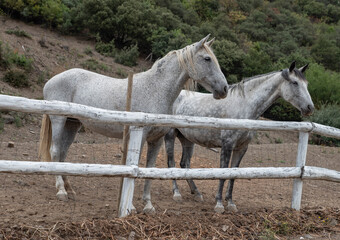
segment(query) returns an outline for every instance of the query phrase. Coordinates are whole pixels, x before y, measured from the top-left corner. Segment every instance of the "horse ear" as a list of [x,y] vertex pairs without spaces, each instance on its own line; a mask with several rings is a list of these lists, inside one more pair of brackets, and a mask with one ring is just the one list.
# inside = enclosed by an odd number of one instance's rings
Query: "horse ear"
[[293,61],[290,66],[289,69],[290,73],[291,72],[295,69],[296,61]]
[[215,36],[214,38],[207,42],[206,44],[207,44],[210,48],[215,40]]
[[208,34],[208,35],[199,41],[195,47],[196,52],[197,51],[202,47],[203,47],[203,46],[206,42],[210,36],[210,34]]
[[302,73],[304,73],[308,67],[309,65],[310,64],[306,64],[306,65],[299,69]]

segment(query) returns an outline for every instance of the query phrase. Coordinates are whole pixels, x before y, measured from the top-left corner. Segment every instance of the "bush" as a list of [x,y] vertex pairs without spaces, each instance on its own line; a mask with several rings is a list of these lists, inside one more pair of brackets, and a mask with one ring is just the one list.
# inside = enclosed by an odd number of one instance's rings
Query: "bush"
[[93,59],[88,59],[80,65],[83,65],[81,66],[87,69],[93,71],[97,71],[95,70],[99,69],[103,71],[107,71],[108,69],[108,67],[107,66],[103,64],[98,62],[97,60]]
[[130,47],[124,47],[120,52],[116,54],[115,61],[118,63],[129,66],[135,66],[137,62],[137,59],[139,55],[138,47],[137,44]]
[[156,59],[162,57],[166,54],[172,50],[180,49],[181,48],[191,43],[191,40],[187,38],[185,34],[184,35],[180,29],[179,29],[168,31],[165,28],[161,27],[154,31],[153,30],[152,36],[147,40],[151,42],[153,57]]
[[95,47],[96,51],[101,54],[105,56],[114,57],[116,53],[116,49],[115,47],[114,40],[110,41],[109,43],[105,43],[100,40],[96,43]]
[[270,107],[268,109],[263,115],[264,117],[272,120],[281,121],[302,121],[302,119],[300,111],[298,110],[293,106],[289,103],[282,99],[280,99],[277,101]]
[[[308,118],[307,120],[317,123],[337,128],[340,128],[340,105],[334,104],[323,104],[319,109],[315,111],[313,115]],[[313,135],[312,138],[312,143],[329,145],[332,146],[340,146],[340,139],[336,139],[318,135]]]
[[1,67],[5,69],[9,69],[12,65],[16,65],[16,66],[24,69],[28,71],[32,69],[32,59],[28,58],[25,56],[12,51],[8,46],[7,43],[5,46],[0,40],[0,67]]
[[318,106],[326,103],[332,104],[340,101],[340,73],[335,72],[327,70],[322,66],[317,64],[311,64],[306,73],[306,78],[309,82],[308,88],[314,103]]
[[226,40],[222,40],[220,41],[216,40],[213,45],[214,52],[218,60],[222,70],[228,79],[229,83],[235,83],[230,81],[231,80],[228,76],[237,74],[241,72],[244,66],[243,63],[245,56],[244,52],[238,47],[236,43]]
[[12,86],[17,88],[28,87],[30,86],[28,79],[27,74],[21,70],[11,70],[7,71],[3,79],[3,81],[8,83]]
[[22,30],[16,29],[11,29],[4,31],[8,34],[13,34],[17,36],[18,37],[25,37],[31,39],[33,38],[29,35],[29,34]]

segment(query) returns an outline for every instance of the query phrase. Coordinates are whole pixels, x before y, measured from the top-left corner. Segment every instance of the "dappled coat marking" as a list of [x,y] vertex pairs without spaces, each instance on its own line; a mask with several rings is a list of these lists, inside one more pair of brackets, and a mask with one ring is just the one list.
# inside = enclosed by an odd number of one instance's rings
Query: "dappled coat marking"
[[[215,99],[226,98],[228,87],[226,80],[218,64],[214,61],[208,61],[215,58],[210,48],[211,42],[207,42],[209,35],[200,41],[179,50],[173,51],[155,63],[150,70],[134,75],[131,111],[140,112],[169,114],[172,110],[173,103],[185,84],[191,79],[196,81],[212,92]],[[124,111],[126,104],[127,79],[117,79],[81,69],[71,69],[55,76],[47,82],[44,88],[44,100],[56,100],[83,104],[90,106],[112,110]],[[83,125],[93,131],[111,137],[122,138],[123,126],[118,124],[110,124],[96,123],[86,120],[73,119],[61,116],[45,116],[42,124],[40,152],[39,156],[53,161],[64,162],[69,147],[72,143],[79,128]],[[147,167],[153,167],[162,141],[162,137],[168,132],[169,128],[159,127],[144,127],[143,133],[142,147],[146,140],[148,146]],[[57,176],[56,184],[57,190],[57,197],[62,200],[73,198],[75,194],[65,176]],[[150,190],[150,180],[146,180],[146,186],[143,197],[146,202],[145,211],[154,211],[151,201]]]
[[[231,86],[227,98],[219,101],[215,101],[211,98],[211,94],[182,91],[173,106],[173,113],[179,115],[185,115],[222,118],[247,119],[258,119],[265,111],[269,107],[280,97],[289,102],[299,110],[304,115],[308,115],[313,112],[314,106],[307,88],[307,82],[303,74],[307,67],[307,65],[300,69],[295,69],[295,61],[289,68],[282,71],[269,73],[247,79]],[[175,167],[174,154],[174,141],[177,136],[182,144],[182,156],[180,164],[182,168],[190,168],[190,160],[193,154],[194,144],[198,144],[205,147],[221,147],[220,167],[225,168],[229,166],[230,159],[232,156],[231,167],[238,167],[243,157],[254,134],[252,131],[238,130],[197,129],[190,128],[182,128],[178,129],[172,129],[165,137],[165,141],[169,167]],[[225,180],[220,180],[218,191],[216,196],[217,204],[215,208],[216,212],[224,212],[224,207],[222,201],[222,193]],[[229,210],[236,210],[236,206],[232,201],[232,193],[234,180],[232,178],[229,182],[226,198]],[[192,180],[188,180],[191,191],[195,196],[195,200],[203,200],[203,198]],[[174,180],[173,185],[174,200],[181,200],[181,198],[176,181]]]

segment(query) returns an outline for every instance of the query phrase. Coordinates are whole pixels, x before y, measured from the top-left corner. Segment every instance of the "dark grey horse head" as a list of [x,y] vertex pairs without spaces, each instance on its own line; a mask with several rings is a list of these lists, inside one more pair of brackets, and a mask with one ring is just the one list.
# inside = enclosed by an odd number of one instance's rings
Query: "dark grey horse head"
[[296,65],[294,61],[289,68],[282,71],[282,75],[286,81],[283,84],[281,88],[281,95],[285,100],[289,102],[298,109],[300,110],[303,116],[308,116],[312,114],[314,110],[314,105],[310,95],[307,88],[308,82],[304,75],[304,73],[308,67],[308,64],[304,66],[299,69],[295,68]]

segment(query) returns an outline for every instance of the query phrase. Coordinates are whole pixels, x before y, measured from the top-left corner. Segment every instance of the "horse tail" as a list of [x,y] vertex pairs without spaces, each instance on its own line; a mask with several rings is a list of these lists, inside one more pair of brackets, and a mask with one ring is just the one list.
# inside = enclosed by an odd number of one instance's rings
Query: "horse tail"
[[40,140],[38,156],[39,161],[41,161],[50,162],[51,160],[50,150],[51,144],[52,131],[50,118],[49,117],[46,113],[45,115],[44,113],[41,126],[40,136]]

